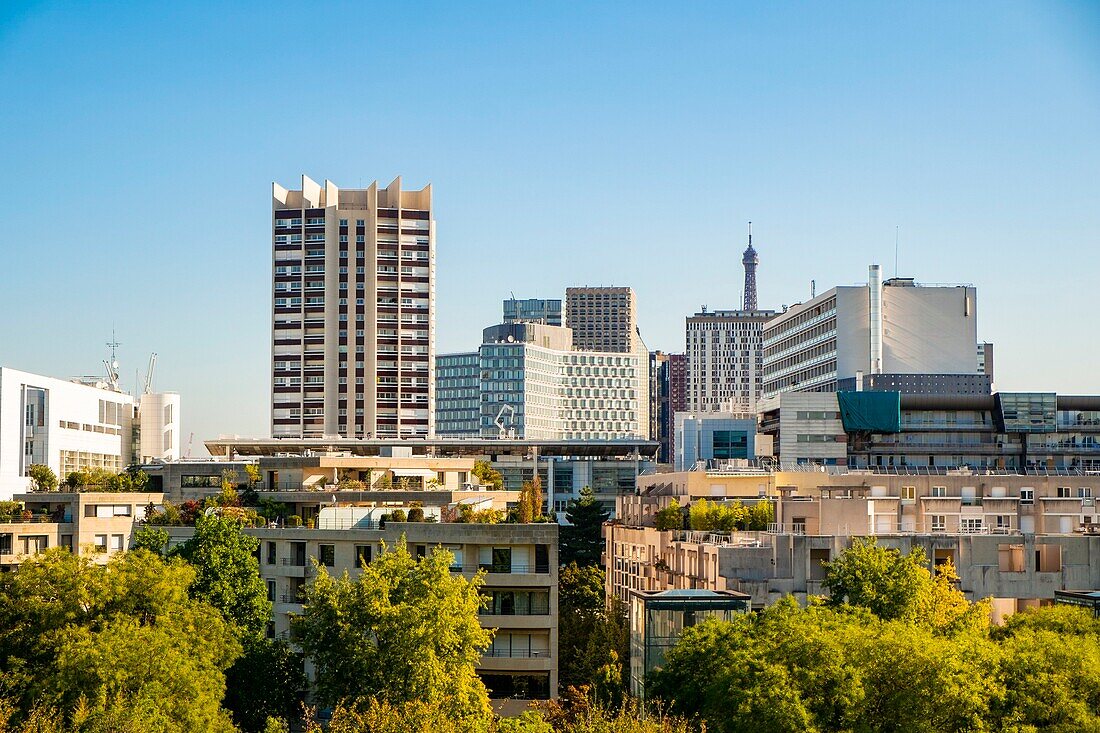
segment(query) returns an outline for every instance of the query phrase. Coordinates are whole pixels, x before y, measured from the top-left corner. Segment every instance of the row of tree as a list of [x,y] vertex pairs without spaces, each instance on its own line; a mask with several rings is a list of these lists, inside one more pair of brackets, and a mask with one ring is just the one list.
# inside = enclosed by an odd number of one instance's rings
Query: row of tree
[[828,567],[826,584],[832,595],[802,608],[789,597],[759,613],[742,615],[731,622],[708,620],[686,630],[661,669],[649,676],[648,694],[714,732],[772,731],[1094,731],[1100,730],[1100,623],[1081,608],[1053,607],[1012,615],[1003,626],[990,627],[989,601],[970,603],[957,588],[953,568],[948,564],[931,573],[921,550],[904,554],[861,540]]
[[705,499],[698,499],[692,502],[686,507],[681,506],[676,499],[672,499],[669,504],[655,514],[655,527],[661,531],[687,529],[698,531],[721,532],[746,531],[766,531],[770,523],[774,521],[774,511],[772,503],[767,500],[762,500],[748,506],[737,500],[726,502],[716,502]]
[[53,492],[63,487],[72,490],[88,490],[112,492],[138,492],[146,490],[148,483],[148,477],[146,473],[134,467],[120,473],[115,473],[106,469],[95,467],[69,473],[61,483],[50,466],[42,464],[33,464],[27,468],[27,475],[31,480],[33,490],[41,492]]

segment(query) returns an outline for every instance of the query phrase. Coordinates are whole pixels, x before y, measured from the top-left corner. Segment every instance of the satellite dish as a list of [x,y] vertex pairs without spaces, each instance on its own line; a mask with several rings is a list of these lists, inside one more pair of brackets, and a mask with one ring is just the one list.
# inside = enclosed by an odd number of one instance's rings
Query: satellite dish
[[515,340],[514,336],[510,335],[508,335],[506,340],[507,340],[508,343],[511,343],[515,341]]

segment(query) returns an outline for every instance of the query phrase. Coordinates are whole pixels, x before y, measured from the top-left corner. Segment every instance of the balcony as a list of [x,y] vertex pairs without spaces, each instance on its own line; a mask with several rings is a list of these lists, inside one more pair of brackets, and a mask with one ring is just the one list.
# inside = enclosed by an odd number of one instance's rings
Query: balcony
[[483,570],[491,574],[508,574],[525,573],[544,574],[549,573],[549,563],[526,564],[516,563],[509,564],[497,563],[483,563],[476,566],[463,566],[463,572],[474,572],[478,570]]
[[518,658],[533,659],[550,659],[550,652],[547,650],[525,650],[487,649],[482,656],[484,658],[510,658],[514,659]]

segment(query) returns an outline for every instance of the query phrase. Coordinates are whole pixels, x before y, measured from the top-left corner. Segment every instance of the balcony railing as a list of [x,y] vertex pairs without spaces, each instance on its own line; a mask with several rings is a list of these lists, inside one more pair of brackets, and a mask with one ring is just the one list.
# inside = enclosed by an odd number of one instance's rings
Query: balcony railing
[[532,604],[528,609],[496,609],[484,607],[478,610],[480,615],[491,616],[540,616],[549,615],[550,612],[548,603],[544,604]]
[[481,656],[489,658],[540,658],[545,659],[550,657],[550,652],[543,650],[517,650],[495,649],[489,649]]
[[462,571],[469,572],[474,572],[478,570],[483,570],[489,573],[496,574],[533,573],[538,574],[549,573],[549,563],[543,563],[528,564],[514,563],[510,564],[498,563],[483,563],[476,566],[464,566]]

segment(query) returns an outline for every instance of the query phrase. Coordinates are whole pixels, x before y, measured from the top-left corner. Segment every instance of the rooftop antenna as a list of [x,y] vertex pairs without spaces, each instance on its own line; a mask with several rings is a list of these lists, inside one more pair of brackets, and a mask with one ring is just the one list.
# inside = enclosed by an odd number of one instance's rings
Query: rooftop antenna
[[899,234],[900,226],[896,224],[895,231],[895,278],[899,277],[898,276],[898,252]]
[[104,365],[106,369],[107,382],[114,391],[119,391],[118,387],[119,375],[118,371],[119,365],[117,358],[117,349],[121,344],[117,341],[114,328],[112,328],[112,335],[111,340],[105,344],[110,350],[110,361],[104,360]]
[[816,296],[816,280],[811,278],[810,289],[810,296],[812,300]]

